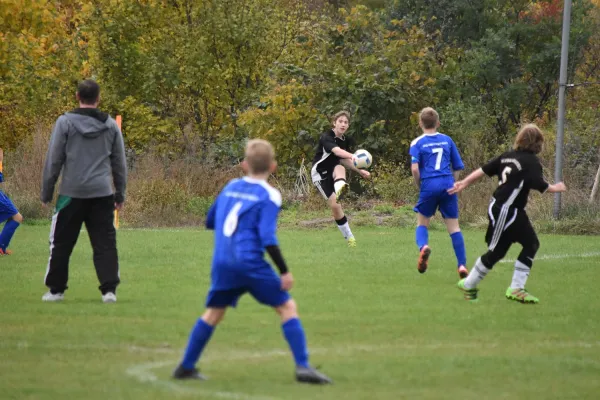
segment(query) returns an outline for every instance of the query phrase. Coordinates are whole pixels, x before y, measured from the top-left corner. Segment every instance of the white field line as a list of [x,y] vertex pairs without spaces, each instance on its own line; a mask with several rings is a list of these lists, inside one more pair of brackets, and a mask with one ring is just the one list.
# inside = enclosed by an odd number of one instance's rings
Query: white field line
[[[244,400],[276,400],[272,397],[259,396],[236,392],[212,391],[199,385],[192,387],[179,384],[169,378],[160,379],[152,370],[169,366],[173,368],[177,365],[178,360],[167,361],[139,364],[133,365],[126,370],[126,374],[135,378],[140,382],[153,384],[177,393],[201,394],[209,394],[217,398]],[[425,345],[419,344],[377,345],[354,345],[327,349],[323,348],[311,349],[310,354],[330,354],[345,355],[360,352],[372,352],[396,350],[423,349],[431,350],[448,349],[466,349],[483,348],[490,349],[502,347],[504,345],[496,343],[434,343]],[[225,353],[204,357],[205,361],[228,361],[266,359],[283,356],[290,356],[289,351],[279,350],[271,350],[273,351]],[[541,348],[590,348],[600,346],[600,341],[592,342],[581,342],[547,341],[545,342],[538,342],[532,345],[528,344],[528,347]]]
[[[11,342],[3,340],[0,344],[0,349],[10,349],[27,350],[32,349],[74,351],[88,350],[101,351],[119,351],[133,353],[149,353],[179,355],[183,355],[183,348],[179,349],[168,347],[150,347],[133,345],[89,344],[74,344],[30,343],[26,341]],[[457,348],[494,348],[498,345],[492,343],[441,343],[413,344],[409,343],[377,346],[356,344],[343,347],[309,349],[311,354],[347,354],[351,352],[360,352],[385,351],[390,349],[407,350],[429,350]],[[203,360],[210,361],[231,361],[256,359],[290,355],[289,350],[275,350],[255,352],[241,351],[214,354],[209,351]],[[547,341],[527,345],[537,348],[556,347],[567,348],[588,348],[600,346],[600,341],[594,342]]]
[[[586,253],[568,254],[548,254],[536,256],[534,262],[544,260],[554,260],[574,258],[585,258],[598,257],[600,256],[600,252],[584,252]],[[500,261],[500,263],[513,263],[517,260],[513,259],[505,259]]]

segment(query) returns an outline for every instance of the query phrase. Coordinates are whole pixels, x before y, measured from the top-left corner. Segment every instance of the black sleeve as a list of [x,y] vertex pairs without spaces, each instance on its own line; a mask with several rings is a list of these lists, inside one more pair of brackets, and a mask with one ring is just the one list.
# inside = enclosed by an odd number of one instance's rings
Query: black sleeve
[[282,275],[288,272],[288,269],[284,259],[283,259],[279,246],[275,245],[271,245],[266,247],[266,249],[269,255],[273,261],[276,265]]
[[545,181],[543,174],[543,169],[539,161],[533,165],[531,173],[531,188],[538,191],[542,193],[546,192],[549,186],[548,182]]
[[497,175],[500,173],[501,161],[501,157],[503,156],[498,156],[487,163],[481,167],[484,173],[488,176],[492,177]]
[[354,153],[356,146],[355,140],[351,137],[346,136],[346,147],[344,150],[348,151],[346,152]]
[[338,147],[339,147],[334,138],[333,138],[327,133],[323,134],[320,141],[322,145],[326,152],[331,153],[333,148]]

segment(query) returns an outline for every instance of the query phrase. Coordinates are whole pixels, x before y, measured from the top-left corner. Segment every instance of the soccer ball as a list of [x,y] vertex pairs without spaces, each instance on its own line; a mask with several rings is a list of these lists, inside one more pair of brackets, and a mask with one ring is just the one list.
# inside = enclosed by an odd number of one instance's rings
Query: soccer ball
[[360,169],[366,169],[370,167],[372,163],[373,159],[370,153],[367,151],[363,149],[359,149],[354,153],[355,157],[354,166]]

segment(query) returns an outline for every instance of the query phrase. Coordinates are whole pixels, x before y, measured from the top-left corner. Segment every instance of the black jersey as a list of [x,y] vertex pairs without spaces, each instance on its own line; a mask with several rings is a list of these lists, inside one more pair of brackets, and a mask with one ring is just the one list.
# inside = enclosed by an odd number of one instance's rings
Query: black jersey
[[522,151],[509,151],[492,160],[483,166],[482,169],[487,176],[497,176],[499,180],[499,186],[494,192],[493,196],[495,205],[519,208],[524,209],[527,203],[529,193],[531,189],[537,190],[543,193],[547,190],[549,185],[544,179],[542,167],[539,160],[536,155],[530,152]]
[[340,162],[340,158],[332,153],[332,148],[339,147],[344,150],[348,151],[349,147],[349,138],[341,137],[336,137],[332,129],[321,135],[316,151],[311,172],[312,181],[319,181],[328,177],[331,177],[333,170]]

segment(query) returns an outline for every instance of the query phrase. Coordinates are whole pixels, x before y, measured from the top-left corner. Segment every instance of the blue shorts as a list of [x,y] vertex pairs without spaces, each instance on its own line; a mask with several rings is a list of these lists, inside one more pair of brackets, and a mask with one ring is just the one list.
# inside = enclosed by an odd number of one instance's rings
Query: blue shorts
[[277,307],[287,302],[291,297],[288,292],[281,289],[281,279],[270,266],[269,267],[261,268],[248,271],[230,270],[220,270],[212,275],[213,282],[206,299],[206,308],[216,308],[235,307],[240,297],[248,291],[259,303],[273,307]]
[[0,222],[3,222],[11,218],[18,213],[18,211],[12,202],[9,198],[4,192],[0,191]]
[[452,219],[456,219],[459,215],[458,198],[456,194],[452,195],[448,193],[446,187],[444,189],[421,191],[418,202],[414,208],[414,211],[419,213],[428,218],[433,216],[439,208],[440,211],[444,219],[448,218]]

